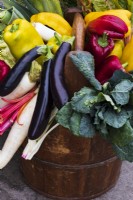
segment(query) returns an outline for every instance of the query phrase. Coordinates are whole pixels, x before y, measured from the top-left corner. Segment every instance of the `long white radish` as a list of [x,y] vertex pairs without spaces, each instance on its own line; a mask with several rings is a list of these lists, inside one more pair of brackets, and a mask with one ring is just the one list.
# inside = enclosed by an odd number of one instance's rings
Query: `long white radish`
[[40,148],[40,147],[42,144],[44,140],[51,131],[52,133],[52,129],[53,130],[60,125],[59,124],[59,123],[56,124],[51,128],[47,131],[43,133],[42,137],[37,141],[37,139],[35,144],[35,140],[33,144],[33,140],[30,140],[28,141],[30,146],[32,146],[31,152],[30,150],[26,156],[22,155],[23,158],[27,160],[31,160],[36,153],[37,153]]
[[1,151],[0,152],[0,169],[4,168],[12,158],[16,152],[23,142],[26,137],[27,136],[29,127],[31,122],[32,116],[34,111],[37,98],[37,93],[30,101],[23,110],[19,118],[19,123],[16,121],[12,127],[7,138]]
[[36,30],[45,42],[46,41],[47,41],[53,37],[54,37],[55,32],[59,35],[61,35],[55,31],[50,28],[49,28],[41,23],[39,22],[33,22],[32,24]]
[[[12,92],[8,95],[4,96],[4,98],[9,100],[18,98],[22,96],[32,89],[36,84],[35,82],[31,82],[28,75],[28,72],[26,72],[23,77],[22,79],[18,85],[13,92]],[[1,108],[6,105],[8,104],[8,103],[2,100],[0,96],[0,108]]]
[[28,139],[28,142],[24,150],[23,149],[22,157],[27,160],[31,160],[33,156],[37,153],[40,147],[44,140],[50,132],[58,126],[60,125],[58,123],[54,125],[54,126],[50,128],[50,127],[52,123],[55,118],[55,116],[58,110],[57,108],[54,108],[51,114],[51,116],[48,124],[46,128],[41,136],[35,140],[32,140]]

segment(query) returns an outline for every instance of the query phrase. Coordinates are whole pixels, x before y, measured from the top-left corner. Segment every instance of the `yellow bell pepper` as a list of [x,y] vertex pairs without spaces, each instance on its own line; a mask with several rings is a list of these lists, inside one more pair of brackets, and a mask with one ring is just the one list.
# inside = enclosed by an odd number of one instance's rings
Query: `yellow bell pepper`
[[17,19],[13,21],[12,24],[8,25],[4,30],[3,35],[4,42],[5,41],[9,47],[10,50],[13,56],[17,59],[21,58],[26,52],[39,45],[43,45],[44,43],[42,39],[38,33],[32,25],[31,23],[24,19]]
[[120,59],[122,56],[122,54],[124,46],[124,41],[122,40],[117,40],[116,42],[115,40],[115,45],[113,50],[112,51],[109,56],[111,55],[115,55]]
[[30,20],[32,21],[30,22],[39,22],[50,27],[50,28],[54,29],[54,30],[62,35],[66,35],[71,36],[72,34],[72,28],[66,20],[61,16],[59,14],[46,12],[42,12],[34,15],[33,14]]
[[60,46],[63,42],[67,42],[71,44],[73,47],[73,44],[75,37],[73,36],[74,37],[65,35],[62,36],[59,36],[59,35],[55,33],[54,37],[53,37],[50,39],[49,40],[47,44],[50,48],[51,46],[51,52],[52,50],[53,54],[55,54],[57,50],[58,50]]
[[125,66],[125,70],[129,72],[129,71],[133,71],[133,35],[130,40],[126,45],[123,50],[122,57],[121,58],[121,62],[122,64],[127,63],[128,64],[126,68]]
[[116,16],[120,18],[126,23],[128,27],[128,31],[125,35],[125,37],[129,36],[131,33],[131,23],[130,19],[132,14],[130,11],[122,9],[118,9],[114,10],[110,10],[98,12],[91,12],[86,15],[84,19],[86,24],[86,27],[90,22],[91,21],[101,16],[106,15],[112,15]]

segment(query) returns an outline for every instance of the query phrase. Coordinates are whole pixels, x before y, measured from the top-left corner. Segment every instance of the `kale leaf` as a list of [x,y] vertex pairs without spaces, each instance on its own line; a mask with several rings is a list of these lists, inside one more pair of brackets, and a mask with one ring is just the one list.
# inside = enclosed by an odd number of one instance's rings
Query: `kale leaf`
[[82,87],[79,91],[74,93],[74,95],[69,102],[60,109],[57,114],[56,118],[59,124],[70,130],[74,135],[83,137],[92,138],[97,132],[104,138],[110,141],[114,149],[119,158],[123,160],[133,161],[133,108],[133,77],[132,75],[119,70],[115,71],[113,75],[109,81],[102,85],[96,80],[94,70],[94,61],[92,55],[85,52],[79,51],[78,53],[71,56],[72,61],[79,70],[86,78],[90,82],[93,87]]
[[110,127],[110,129],[109,136],[112,143],[117,145],[121,147],[126,145],[130,142],[133,141],[133,130],[132,126],[131,126],[129,121],[128,121],[120,128],[119,129]]
[[124,105],[128,103],[129,101],[130,95],[130,91],[131,91],[133,87],[133,83],[129,80],[122,80],[121,82],[117,84],[113,90],[112,89],[111,95],[115,101],[118,105],[121,104],[119,105]]
[[115,144],[113,144],[113,148],[119,158],[119,159],[124,160],[126,160],[130,162],[133,162],[133,141],[130,142],[130,143],[124,146],[121,146],[121,147]]
[[94,61],[94,57],[88,52],[85,53],[84,51],[80,51],[75,54],[71,54],[70,57],[70,58],[73,63],[78,69],[85,77],[96,90],[101,90],[102,88],[101,84],[100,83],[95,77],[95,72]]

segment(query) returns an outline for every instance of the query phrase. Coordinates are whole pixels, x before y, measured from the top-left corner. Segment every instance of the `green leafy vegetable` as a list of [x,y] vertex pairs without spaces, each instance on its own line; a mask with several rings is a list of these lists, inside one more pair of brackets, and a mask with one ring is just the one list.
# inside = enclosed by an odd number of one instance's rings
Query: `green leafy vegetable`
[[56,116],[56,119],[60,125],[64,126],[64,127],[69,129],[71,130],[73,134],[80,136],[88,137],[90,138],[94,136],[95,134],[95,129],[93,123],[91,122],[91,118],[87,115],[86,114],[82,114],[73,110],[72,109],[71,103],[67,103],[64,107],[60,109]]
[[114,9],[129,9],[131,12],[132,8],[132,0],[93,0],[89,1],[85,0],[80,0],[80,1],[82,5],[82,7],[84,6],[90,9],[86,9],[84,7],[83,11],[86,11],[87,14],[87,10],[89,12],[90,10],[93,11],[102,11]]
[[8,46],[1,37],[0,42],[0,60],[4,60],[7,64],[8,65],[12,68],[15,64],[16,62],[15,58],[13,56],[10,51],[9,47]]
[[73,109],[79,112],[84,113],[90,113],[91,107],[95,104],[93,103],[97,102],[97,97],[98,99],[97,94],[98,94],[97,91],[94,90],[86,87],[82,88],[79,92],[75,93],[74,97],[72,99],[72,103],[71,101],[72,107]]
[[121,146],[125,146],[126,145],[130,142],[133,141],[133,128],[131,126],[129,121],[127,121],[122,127],[118,129],[114,128],[110,128],[110,138],[112,143],[121,147]]
[[57,114],[56,117],[56,119],[60,125],[64,126],[66,128],[70,129],[70,123],[69,125],[71,114],[72,116],[73,112],[72,108],[71,103],[67,103],[67,104],[63,106]]
[[85,52],[80,51],[76,54],[71,56],[72,61],[76,66],[79,70],[93,86],[92,88],[84,87],[79,91],[75,93],[70,102],[63,106],[58,112],[56,118],[59,124],[69,129],[74,135],[92,138],[97,132],[104,138],[105,138],[111,142],[113,146],[116,153],[120,159],[125,160],[133,161],[133,105],[133,79],[132,75],[127,73],[120,70],[115,71],[113,75],[109,81],[102,86],[96,79],[94,73],[94,64],[93,57]]
[[128,0],[117,0],[117,1],[119,4],[123,9],[128,9]]
[[113,147],[118,157],[122,160],[126,160],[130,162],[133,162],[133,142],[130,142],[130,143],[126,145],[121,147],[117,145],[114,144]]
[[129,101],[130,95],[130,91],[131,91],[133,87],[133,83],[129,80],[122,80],[121,82],[117,84],[111,93],[112,96],[115,101],[118,105],[121,104],[119,105],[124,105],[128,103]]
[[123,80],[131,80],[129,81],[133,82],[133,76],[131,74],[123,72],[122,70],[116,70],[112,77],[110,78],[109,83],[110,83],[112,88],[114,87]]
[[81,136],[92,138],[96,133],[94,125],[93,125],[91,117],[87,115],[82,115],[80,126],[80,128],[79,132]]
[[94,72],[95,74],[94,69],[95,71],[94,64],[94,57],[88,52],[85,53],[84,51],[79,51],[78,53],[70,55],[70,57],[72,61],[74,64],[78,69],[85,77],[91,84],[95,89],[100,90],[101,90],[102,87],[100,83],[95,77]]
[[123,109],[119,112],[117,112],[109,108],[103,113],[104,122],[110,126],[115,128],[119,128],[123,126],[125,124],[129,117],[128,113]]
[[82,116],[82,115],[77,112],[72,112],[72,115],[70,117],[70,128],[69,128],[75,135],[79,135],[79,128],[81,127],[79,127]]
[[112,9],[116,9],[117,8],[113,0],[99,0],[101,1],[97,0],[92,0],[93,7],[95,11],[103,11]]

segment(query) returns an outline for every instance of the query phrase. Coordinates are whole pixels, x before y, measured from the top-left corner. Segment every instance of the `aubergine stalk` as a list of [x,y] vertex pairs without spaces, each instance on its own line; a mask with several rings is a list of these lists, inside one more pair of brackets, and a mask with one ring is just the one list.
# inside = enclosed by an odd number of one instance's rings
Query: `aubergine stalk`
[[64,69],[65,59],[67,54],[71,49],[71,44],[66,42],[63,42],[56,53],[54,59],[53,58],[53,63],[51,68],[50,77],[50,83],[51,91],[53,99],[55,106],[59,109],[65,105],[69,100],[69,96],[66,85],[64,79]]
[[51,93],[50,88],[50,77],[51,59],[49,59],[49,60],[45,62],[42,70],[41,77],[40,87],[39,90],[36,104],[33,115],[31,123],[29,129],[28,134],[28,138],[32,140],[34,140],[40,137],[44,131],[47,125],[50,118],[51,113],[53,106],[53,102]]
[[14,66],[9,72],[5,78],[0,85],[0,96],[5,96],[12,92],[17,86],[21,80],[26,71],[29,71],[30,65],[31,67],[31,62],[37,58],[41,55],[42,55],[42,52],[38,50],[42,49],[41,48],[41,46],[37,46],[39,47],[36,47],[32,49],[22,56]]

